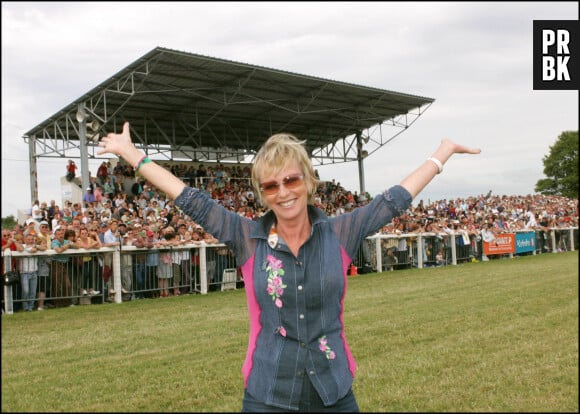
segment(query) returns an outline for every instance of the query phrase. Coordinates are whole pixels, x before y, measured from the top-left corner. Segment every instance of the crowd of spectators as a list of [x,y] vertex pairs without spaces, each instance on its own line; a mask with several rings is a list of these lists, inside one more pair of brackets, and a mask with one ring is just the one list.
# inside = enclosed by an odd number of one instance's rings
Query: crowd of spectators
[[[181,243],[220,243],[176,207],[172,201],[141,177],[135,175],[132,167],[119,163],[114,167],[104,160],[94,177],[89,173],[90,186],[84,189],[81,202],[67,202],[61,207],[53,199],[48,203],[35,200],[25,224],[17,224],[11,229],[2,229],[2,249],[22,250],[36,243],[38,250],[61,248],[69,242],[73,248],[97,249],[103,246],[114,246],[116,242],[142,247],[173,245]],[[490,191],[485,195],[425,202],[422,198],[402,215],[383,227],[382,232],[395,234],[460,232],[468,236],[524,230],[547,231],[553,228],[578,227],[578,200],[546,195],[495,195]],[[249,165],[223,164],[200,165],[167,163],[165,167],[191,185],[209,193],[215,202],[240,215],[253,219],[265,214],[251,186]],[[314,199],[315,206],[325,211],[331,217],[346,213],[366,204],[371,200],[371,195],[345,189],[338,181],[321,181]],[[77,282],[87,294],[99,293],[89,279]],[[69,161],[67,172],[71,181],[79,184],[79,177],[74,177],[74,168]],[[164,283],[160,288],[159,297],[170,295],[170,285]],[[36,264],[39,274],[43,272],[43,261]],[[100,288],[112,290],[110,283]],[[175,288],[171,295],[181,294]],[[40,289],[40,293],[49,289],[45,286]]]
[[[36,231],[40,222],[46,221],[51,232],[60,227],[76,231],[78,237],[81,228],[86,228],[90,231],[97,231],[103,225],[114,219],[126,225],[128,232],[137,226],[145,231],[152,231],[157,234],[169,225],[177,229],[178,224],[185,224],[189,232],[198,226],[174,206],[173,202],[142,178],[136,177],[132,167],[118,163],[113,168],[110,162],[104,161],[99,168],[95,178],[89,173],[90,184],[84,191],[82,202],[67,202],[61,207],[53,200],[48,203],[35,200],[30,211],[30,218],[26,223],[34,222]],[[578,227],[578,200],[563,197],[537,194],[531,195],[494,195],[490,190],[486,195],[470,196],[465,198],[447,199],[426,202],[421,199],[405,213],[383,228],[383,233],[439,232],[453,230],[465,230],[472,233],[491,226],[495,232],[511,232],[519,230]],[[209,193],[215,201],[232,211],[252,219],[263,215],[265,211],[255,195],[250,182],[250,166],[238,164],[199,164],[197,168],[192,164],[165,163],[165,167],[189,184]],[[315,206],[325,211],[328,216],[336,216],[353,210],[368,203],[372,199],[368,193],[361,194],[346,189],[334,180],[321,181],[314,202]],[[15,237],[23,237],[26,226],[16,225],[13,230]]]

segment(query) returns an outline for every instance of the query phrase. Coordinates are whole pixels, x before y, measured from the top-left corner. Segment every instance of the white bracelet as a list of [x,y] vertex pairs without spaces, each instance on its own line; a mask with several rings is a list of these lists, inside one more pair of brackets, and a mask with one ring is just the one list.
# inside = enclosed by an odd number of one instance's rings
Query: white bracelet
[[438,174],[440,174],[443,170],[443,164],[437,159],[433,157],[430,157],[426,159],[430,161],[431,161],[437,166],[438,170]]

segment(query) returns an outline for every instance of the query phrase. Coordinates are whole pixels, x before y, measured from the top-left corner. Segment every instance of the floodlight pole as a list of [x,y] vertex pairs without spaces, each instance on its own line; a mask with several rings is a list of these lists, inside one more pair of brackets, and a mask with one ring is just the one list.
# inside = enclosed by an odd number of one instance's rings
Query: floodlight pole
[[356,135],[357,155],[357,159],[359,178],[359,184],[360,190],[359,194],[365,194],[365,181],[363,161],[364,157],[363,156],[363,151],[362,132],[357,130]]
[[84,104],[80,103],[78,106],[77,119],[79,123],[80,156],[81,164],[82,195],[90,185],[89,175],[88,156],[87,144],[86,139],[86,121],[87,117],[86,112],[84,108]]

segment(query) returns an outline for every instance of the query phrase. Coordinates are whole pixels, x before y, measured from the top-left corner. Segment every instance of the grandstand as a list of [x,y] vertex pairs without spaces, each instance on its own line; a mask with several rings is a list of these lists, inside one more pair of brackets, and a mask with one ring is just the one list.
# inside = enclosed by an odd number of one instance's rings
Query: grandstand
[[[183,160],[209,162],[232,160],[250,163],[259,146],[273,133],[290,131],[305,140],[314,165],[353,162],[357,163],[360,180],[360,193],[364,192],[363,160],[409,128],[429,107],[435,99],[331,80],[269,68],[157,47],[124,68],[28,131],[23,137],[31,149],[30,176],[36,177],[37,163],[42,157],[80,158],[81,188],[89,186],[88,159],[98,159],[96,142],[99,136],[119,129],[124,121],[129,120],[138,145],[154,160]],[[31,183],[31,201],[38,198],[37,181],[33,179]]]

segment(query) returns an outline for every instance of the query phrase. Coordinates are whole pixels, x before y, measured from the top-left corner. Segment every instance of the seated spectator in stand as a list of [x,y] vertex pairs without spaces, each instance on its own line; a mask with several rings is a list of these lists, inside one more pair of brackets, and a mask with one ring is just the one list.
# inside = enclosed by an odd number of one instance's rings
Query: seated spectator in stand
[[526,219],[525,228],[528,229],[535,229],[537,226],[537,224],[535,212],[535,208],[532,206],[530,206],[525,214]]
[[86,193],[84,194],[82,199],[85,206],[86,207],[87,207],[95,203],[96,200],[94,194],[93,195],[93,190],[91,187],[87,187],[86,189]]
[[103,187],[100,185],[96,184],[94,187],[93,194],[94,194],[95,202],[88,206],[89,207],[93,207],[102,202],[103,198],[104,198],[103,193]]
[[108,176],[105,180],[103,184],[103,194],[110,200],[112,200],[115,196],[116,191],[115,190],[115,186],[113,182],[111,177],[115,177],[113,176]]
[[97,179],[98,177],[102,186],[108,176],[109,175],[107,166],[107,162],[103,161],[99,167],[97,171]]
[[73,160],[69,160],[67,165],[66,168],[66,180],[70,182],[75,178],[77,167]]
[[63,213],[62,220],[64,220],[68,225],[68,223],[72,223],[73,216],[72,215],[72,211],[70,207],[66,207],[63,209]]
[[59,224],[59,223],[62,219],[62,213],[59,211],[57,211],[51,221],[50,229],[55,229]]

